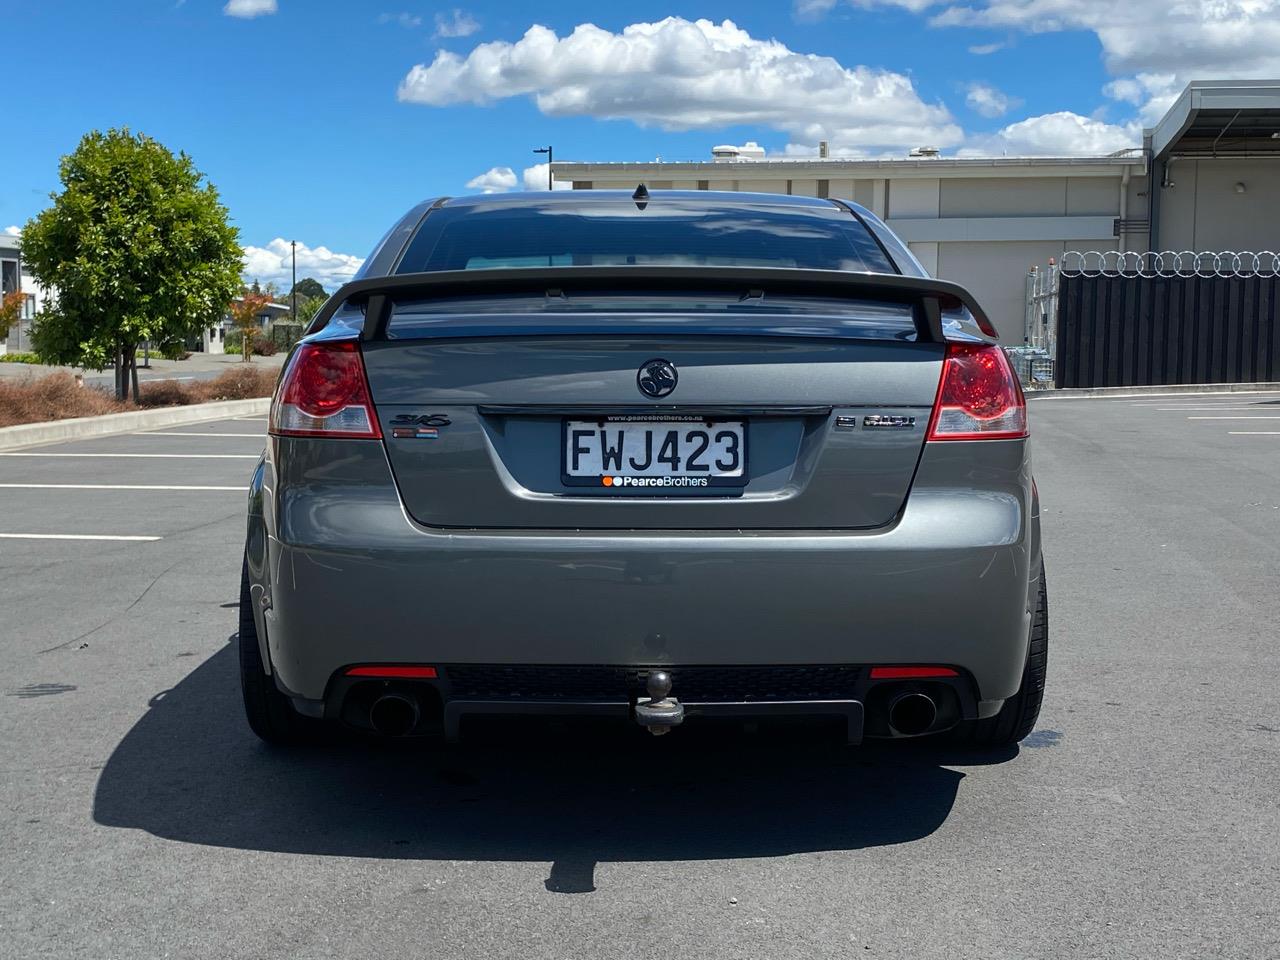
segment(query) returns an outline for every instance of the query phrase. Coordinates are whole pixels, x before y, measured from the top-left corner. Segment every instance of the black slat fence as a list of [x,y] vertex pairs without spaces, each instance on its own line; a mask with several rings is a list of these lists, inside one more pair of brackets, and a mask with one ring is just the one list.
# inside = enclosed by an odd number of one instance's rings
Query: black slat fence
[[1055,382],[1058,388],[1209,383],[1248,383],[1280,380],[1280,256],[1270,253],[1094,254],[1067,253],[1060,268],[1057,307]]

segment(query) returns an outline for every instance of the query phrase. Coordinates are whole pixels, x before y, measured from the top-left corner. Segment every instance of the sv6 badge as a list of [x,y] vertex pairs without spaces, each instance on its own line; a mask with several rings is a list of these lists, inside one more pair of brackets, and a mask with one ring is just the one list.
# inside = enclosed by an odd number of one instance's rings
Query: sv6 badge
[[450,425],[451,421],[448,416],[441,414],[418,415],[414,414],[399,414],[392,419],[392,437],[399,439],[436,439],[439,435],[438,428]]

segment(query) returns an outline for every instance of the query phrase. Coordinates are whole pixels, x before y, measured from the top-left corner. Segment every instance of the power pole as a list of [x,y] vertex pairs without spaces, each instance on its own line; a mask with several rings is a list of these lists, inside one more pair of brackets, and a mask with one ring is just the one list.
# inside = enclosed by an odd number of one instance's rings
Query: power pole
[[296,241],[291,241],[292,267],[291,310],[291,321],[296,324],[297,319],[296,266]]

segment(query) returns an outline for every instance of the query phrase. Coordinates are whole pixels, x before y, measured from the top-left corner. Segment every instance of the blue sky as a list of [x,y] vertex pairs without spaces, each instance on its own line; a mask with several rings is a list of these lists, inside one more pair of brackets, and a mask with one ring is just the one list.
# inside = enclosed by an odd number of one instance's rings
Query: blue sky
[[523,187],[535,146],[554,143],[557,160],[704,159],[713,143],[758,141],[772,154],[805,155],[823,138],[846,155],[903,155],[911,146],[938,145],[949,155],[1097,153],[1140,143],[1141,126],[1157,118],[1186,80],[1280,75],[1280,0],[962,0],[819,0],[630,4],[468,2],[460,6],[389,0],[0,0],[7,36],[7,148],[0,155],[0,229],[23,224],[57,187],[57,162],[88,129],[128,125],[188,154],[219,188],[249,251],[248,271],[278,278],[284,239],[297,239],[303,252],[300,273],[319,273],[329,285],[351,271],[394,218],[422,197]]

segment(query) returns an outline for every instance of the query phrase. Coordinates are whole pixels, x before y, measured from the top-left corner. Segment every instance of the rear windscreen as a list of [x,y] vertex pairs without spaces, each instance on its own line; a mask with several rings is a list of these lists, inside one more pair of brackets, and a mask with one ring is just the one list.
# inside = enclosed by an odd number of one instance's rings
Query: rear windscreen
[[881,247],[856,217],[836,207],[789,208],[777,205],[744,203],[709,209],[706,201],[693,202],[658,197],[641,208],[631,200],[576,202],[564,200],[506,206],[446,205],[428,215],[400,261],[396,273],[573,266],[639,265],[780,267],[885,273],[897,273]]

